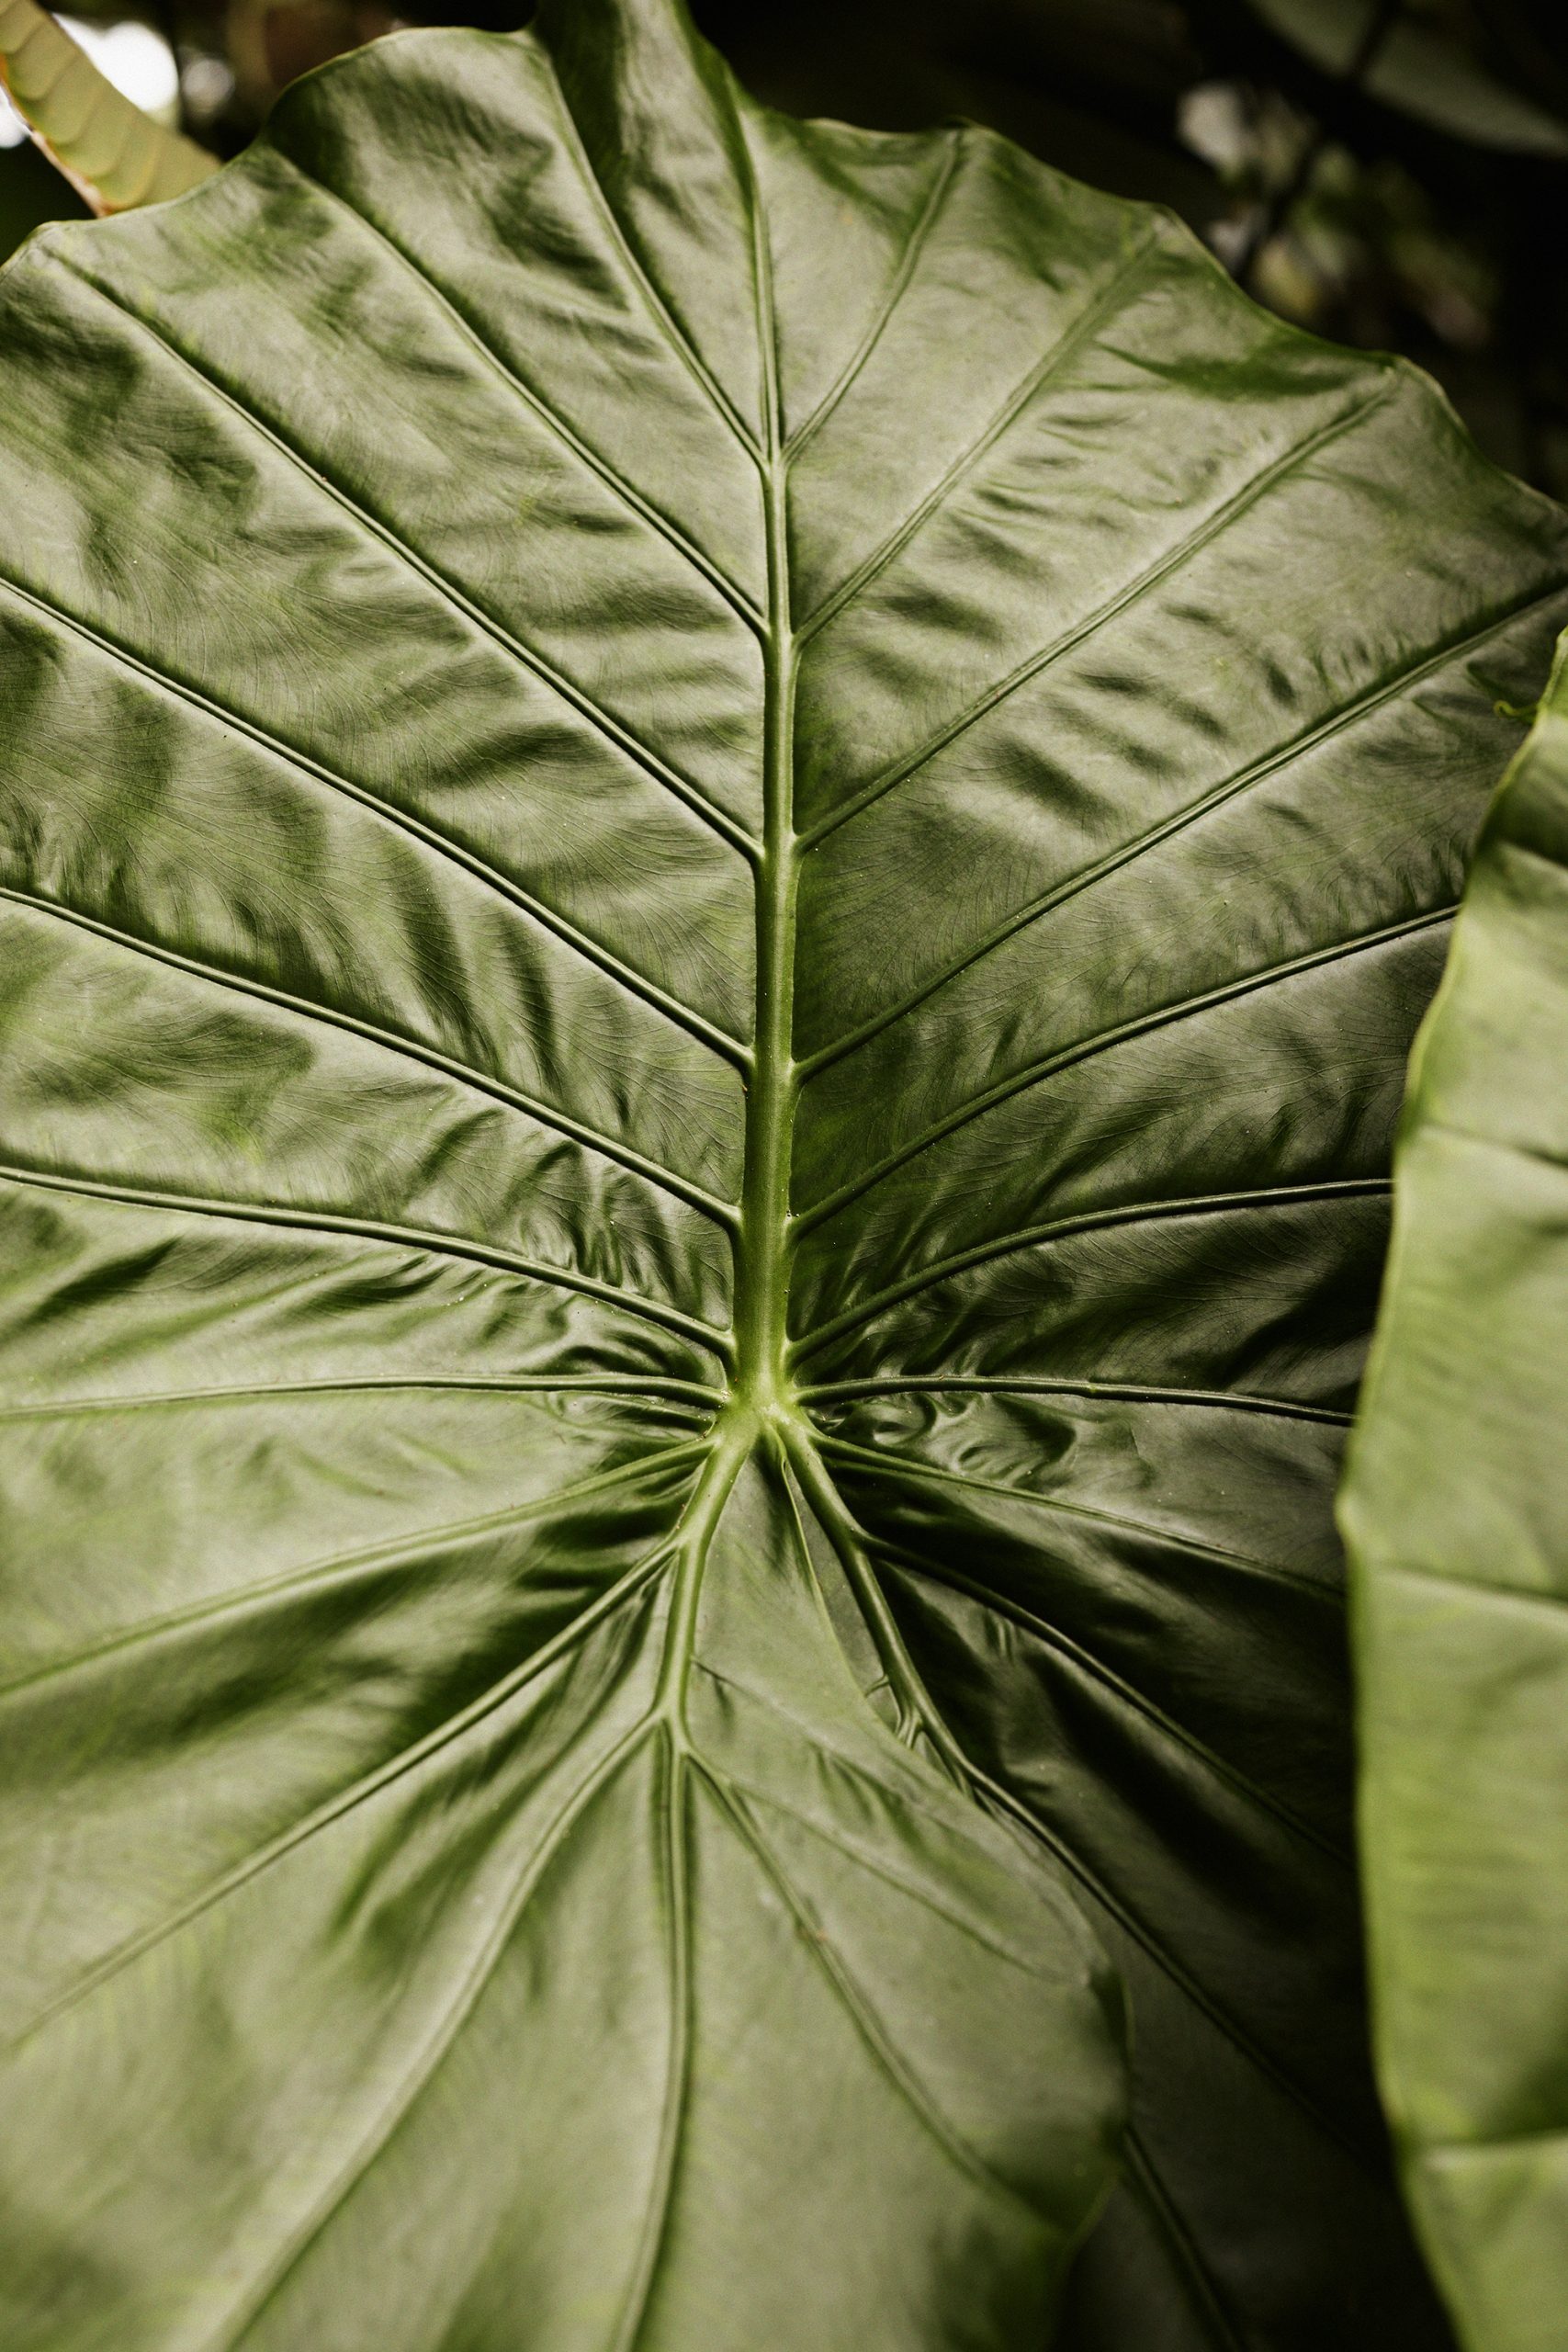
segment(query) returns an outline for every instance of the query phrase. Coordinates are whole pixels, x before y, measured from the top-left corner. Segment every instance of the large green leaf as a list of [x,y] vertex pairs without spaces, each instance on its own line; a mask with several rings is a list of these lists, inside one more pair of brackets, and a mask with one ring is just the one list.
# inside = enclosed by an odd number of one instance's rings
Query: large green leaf
[[1536,724],[1489,817],[1442,989],[1417,1050],[1399,1158],[1400,1201],[1386,1300],[1343,1509],[1353,1554],[1364,1788],[1360,1829],[1372,1935],[1382,2071],[1416,2212],[1467,2344],[1478,2352],[1558,2352],[1568,2306],[1568,638]]
[[1485,469],[1419,379],[1307,343],[1254,310],[1166,220],[1084,192],[974,130],[886,141],[755,110],[663,0],[577,0],[528,38],[411,35],[300,85],[248,158],[173,208],[35,240],[0,300],[5,685],[6,1645],[6,2347],[374,2352],[989,2352],[1035,2343],[1063,2257],[1100,2199],[1118,2128],[1117,2004],[1064,1872],[1131,1986],[1137,2045],[1131,2167],[1076,2277],[1069,2340],[1098,2346],[1418,2345],[1439,2328],[1397,2220],[1362,2052],[1332,1481],[1380,1270],[1393,1107],[1506,725],[1493,700],[1533,692],[1568,563],[1561,518]]

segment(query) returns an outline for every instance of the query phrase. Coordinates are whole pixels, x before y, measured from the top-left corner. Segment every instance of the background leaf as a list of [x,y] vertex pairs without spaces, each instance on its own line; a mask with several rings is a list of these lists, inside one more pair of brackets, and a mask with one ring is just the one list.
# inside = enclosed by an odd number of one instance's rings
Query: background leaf
[[74,41],[34,0],[0,0],[0,78],[38,142],[95,214],[107,214],[171,198],[197,185],[218,169],[217,159],[186,138],[161,126],[114,88]]
[[1485,469],[1424,383],[1281,329],[1164,218],[1085,192],[976,130],[887,140],[756,110],[665,6],[579,4],[530,37],[409,36],[299,86],[245,160],[178,208],[37,240],[4,280],[6,888],[6,1840],[8,2343],[512,2352],[521,2312],[540,2352],[1014,2346],[1039,2337],[1063,2261],[1103,2191],[1119,2125],[1118,2006],[1061,1872],[1117,1951],[1136,2011],[1133,2168],[1077,2271],[1066,2332],[1078,2346],[1432,2344],[1442,2326],[1399,2222],[1362,2051],[1333,1479],[1380,1272],[1393,1109],[1506,725],[1494,703],[1532,695],[1568,569],[1562,518]]
[[1372,1933],[1382,2075],[1421,2230],[1469,2346],[1480,2352],[1546,2352],[1560,2340],[1568,2281],[1568,2070],[1562,2029],[1568,1940],[1568,1795],[1562,1728],[1568,1678],[1563,1633],[1568,1521],[1563,1461],[1568,1125],[1562,1080],[1568,1023],[1568,643],[1533,729],[1506,780],[1485,829],[1441,992],[1416,1054],[1399,1158],[1400,1209],[1377,1350],[1342,1510],[1353,1555],[1363,1785],[1361,1833]]
[[1342,74],[1351,69],[1359,54],[1369,51],[1363,77],[1370,95],[1461,138],[1522,153],[1561,156],[1568,153],[1568,126],[1525,93],[1483,71],[1449,26],[1412,17],[1381,0],[1250,0],[1258,16],[1327,73]]

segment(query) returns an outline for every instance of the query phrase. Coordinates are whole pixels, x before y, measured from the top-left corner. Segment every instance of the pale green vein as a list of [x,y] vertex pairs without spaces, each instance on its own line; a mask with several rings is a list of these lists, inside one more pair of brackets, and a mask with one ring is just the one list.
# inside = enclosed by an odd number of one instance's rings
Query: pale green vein
[[406,2070],[352,2159],[258,2281],[254,2282],[240,2311],[230,2312],[209,2352],[236,2352],[337,2214],[387,2152],[444,2064],[494,1976],[535,1890],[553,1859],[595,1800],[649,1736],[650,1726],[643,1721],[623,1736],[598,1762],[560,1809],[528,1861],[459,1987],[411,2067]]
[[907,1718],[900,1734],[911,1746],[917,1726],[957,1783],[1014,1824],[1029,1839],[1042,1843],[1224,2038],[1318,2129],[1359,2165],[1363,2160],[1354,2142],[1303,2087],[1294,2082],[1235,2018],[1215,2000],[1161,1939],[1035,1811],[976,1765],[952,1731],[919,1675],[865,1549],[864,1535],[821,1463],[814,1442],[791,1451],[804,1491],[857,1595]]
[[[1088,1649],[1016,1600],[949,1567],[920,1557],[908,1547],[879,1540],[871,1549],[905,1573],[968,1599],[990,1615],[1010,1622],[1057,1657],[1069,1671],[1078,1675],[1190,1759],[1248,1808],[1264,1815],[1287,1834],[1311,1847],[1348,1876],[1355,1871],[1355,1857],[1348,1848],[1337,1844],[1258,1785]],[[1287,1574],[1284,1580],[1337,1605],[1340,1596]],[[1176,1540],[1184,1551],[1213,1557],[1212,1548]],[[1110,1520],[1112,1515],[1084,1512],[1080,1515]],[[1254,1568],[1264,1565],[1248,1561],[1243,1565]]]
[[793,633],[787,465],[783,457],[779,363],[771,259],[760,198],[753,176],[748,187],[752,246],[752,287],[762,392],[765,443],[758,457],[764,519],[768,624],[765,644],[762,778],[763,846],[755,880],[755,1066],[747,1102],[740,1229],[736,1247],[735,1313],[738,1383],[754,1405],[775,1401],[781,1390],[788,1303],[790,1243],[786,1223],[797,1087],[792,1057],[795,985],[798,862],[794,815],[795,718],[797,671]]
[[662,1808],[665,1832],[663,1866],[668,1920],[668,1962],[670,2008],[667,2074],[649,2201],[612,2352],[637,2352],[666,2249],[679,2170],[682,2140],[690,2100],[695,2041],[694,1979],[692,1962],[693,1894],[690,1808],[690,1759],[685,1745],[660,1727],[666,1785]]
[[[726,1774],[726,1785],[733,1794],[797,1824],[818,1840],[936,1918],[941,1919],[976,1947],[1040,1982],[1055,1984],[1059,1980],[1055,1970],[1012,1949],[976,1927],[974,1921],[852,1840],[827,1827],[820,1820],[770,1791]],[[889,1792],[871,1775],[836,1753],[828,1751],[831,1763],[886,1801],[908,1804],[908,1792]],[[701,1669],[754,1702],[760,1695],[752,1690],[705,1665]],[[785,1718],[809,1740],[810,1729],[787,1713]],[[763,1701],[781,1712],[772,1698]]]
[[446,1392],[526,1396],[555,1393],[597,1395],[637,1400],[651,1396],[711,1408],[724,1402],[724,1391],[660,1375],[446,1374],[371,1375],[307,1379],[89,1396],[64,1396],[0,1407],[0,1423],[19,1419],[118,1414],[149,1408],[195,1407],[321,1396],[415,1392]]
[[231,730],[298,774],[361,806],[483,885],[487,890],[515,906],[583,960],[742,1072],[751,1067],[749,1048],[629,966],[489,862],[403,808],[334,770],[185,681],[150,662],[101,628],[1,571],[0,587],[47,622],[74,634],[108,660],[226,731]]
[[696,1765],[736,1836],[779,1894],[797,1927],[800,1944],[822,1973],[874,2064],[918,2121],[959,2171],[987,2192],[1039,2218],[1034,2203],[986,2163],[942,2112],[930,2092],[904,2060],[865,1994],[746,1808],[739,1804],[728,1785],[701,1758]]
[[965,1783],[953,1736],[916,1669],[880,1584],[865,1555],[860,1531],[840,1490],[822,1460],[819,1433],[805,1423],[786,1432],[787,1455],[805,1499],[842,1566],[886,1674],[897,1710],[897,1738],[907,1748],[914,1748],[921,1733],[930,1738],[951,1778],[962,1788]]
[[1186,535],[1068,630],[1038,650],[929,737],[913,753],[902,755],[848,797],[803,836],[803,846],[809,851],[933,759],[942,750],[1043,670],[1090,638],[1108,622],[1134,606],[1144,594],[1177,571],[1214,537],[1248,511],[1280,480],[1327,445],[1351,430],[1390,396],[1390,383],[1385,382],[1369,398],[1337,414],[1250,480]]
[[536,53],[543,60],[570,152],[585,190],[597,209],[617,258],[636,288],[652,324],[745,451],[754,461],[762,462],[759,443],[671,313],[635,251],[595,171],[547,47],[535,42]]
[[909,286],[951,187],[965,141],[965,128],[961,126],[949,135],[942,161],[914,224],[885,300],[852,356],[814,411],[784,443],[782,456],[791,461],[827,422],[864,369],[886,332]]
[[298,175],[342,210],[392,254],[480,359],[547,429],[714,587],[753,633],[763,628],[763,617],[754,602],[664,511],[642,494],[599,451],[592,447],[502,356],[463,310],[455,295],[383,224],[276,143],[284,123],[269,134],[270,148]]
[[666,1879],[670,1906],[671,2051],[650,2194],[624,2310],[615,2340],[615,2352],[636,2352],[663,2251],[676,2178],[687,2101],[695,2026],[692,2011],[690,1849],[684,1778],[694,1753],[688,1721],[688,1695],[700,1600],[711,1542],[730,1493],[750,1451],[755,1433],[739,1424],[727,1428],[722,1420],[716,1427],[710,1458],[687,1500],[671,1547],[676,1565],[650,1721],[660,1727],[670,1776],[666,1805]]
[[[580,1645],[583,1638],[649,1584],[671,1555],[675,1536],[665,1537],[572,1623],[454,1716],[349,1785],[243,1859],[169,1914],[106,1953],[10,2038],[6,2047],[15,2052],[80,2005],[138,1960],[256,1878],[303,1843],[449,1747],[491,1717]],[[636,1728],[646,1731],[649,1719],[645,1717]]]
[[761,1440],[754,1410],[768,1396],[786,1302],[779,1250],[793,1095],[787,1058],[793,1003],[794,888],[791,733],[794,678],[788,628],[787,537],[784,517],[775,322],[765,232],[754,182],[749,188],[755,318],[764,403],[764,445],[752,443],[765,510],[767,599],[764,639],[763,846],[756,865],[756,1058],[747,1105],[742,1211],[735,1243],[738,1411],[717,1422],[711,1467],[687,1509],[655,1705],[669,1726],[666,1874],[670,1911],[671,2051],[651,2190],[612,2352],[638,2352],[669,2238],[689,2097],[696,2025],[691,1958],[692,1876],[688,1774],[696,1759],[687,1716],[703,1581],[714,1532],[741,1466]]
[[355,1035],[401,1058],[417,1061],[510,1108],[619,1166],[731,1230],[737,1220],[735,1206],[612,1136],[549,1103],[407,1033],[390,1030],[317,1000],[303,998],[244,973],[206,962],[140,934],[127,932],[62,902],[0,883],[0,900],[16,903],[81,929],[134,955],[147,956],[203,981]]
[[578,1272],[531,1259],[462,1236],[319,1210],[294,1210],[277,1203],[237,1202],[119,1183],[56,1170],[0,1164],[0,1180],[191,1216],[214,1216],[242,1222],[314,1233],[342,1235],[419,1250],[437,1258],[469,1261],[581,1294],[678,1333],[728,1361],[732,1343],[728,1333],[640,1293],[631,1293]]
[[1106,1029],[1035,1060],[975,1096],[800,1214],[795,1227],[800,1233],[827,1220],[923,1151],[1031,1088],[1094,1056],[1179,1021],[1194,1018],[1269,987],[1404,940],[1450,921],[1457,910],[1452,902],[1343,941],[1331,943]]
[[974,1762],[954,1742],[967,1781],[976,1796],[1039,1840],[1171,1984],[1214,2029],[1290,2105],[1366,2176],[1370,2169],[1367,2155],[1350,2131],[1337,2121],[1309,2090],[1295,2080],[1235,2017],[1213,1997],[1154,1930],[1082,1860],[1066,1838],[1051,1827],[1038,1812]]
[[930,1375],[897,1373],[804,1386],[797,1392],[802,1404],[826,1404],[906,1394],[1034,1395],[1072,1396],[1179,1408],[1190,1407],[1259,1414],[1348,1429],[1353,1417],[1347,1412],[1260,1394],[1091,1379],[1009,1374]]
[[[1127,1534],[1204,1562],[1288,1585],[1316,1601],[1340,1607],[1343,1597],[1338,1588],[1275,1562],[1096,1506],[1071,1501],[1057,1496],[904,1456],[890,1448],[874,1448],[818,1431],[814,1441],[820,1452],[863,1464],[867,1472],[884,1479],[924,1480],[954,1486],[1028,1509],[1077,1520],[1118,1534]],[[910,1553],[909,1563],[926,1572],[922,1560]]]
[[1156,231],[1150,229],[1131,254],[1117,266],[1056,342],[1008,396],[976,439],[950,463],[939,481],[890,536],[823,599],[799,627],[796,637],[803,647],[892,562],[943,503],[957,481],[991,449],[1055,373],[1065,365],[1124,298],[1127,286],[1152,254],[1159,250]]
[[1391,1180],[1380,1177],[1305,1182],[1204,1196],[1143,1200],[1048,1220],[977,1244],[920,1266],[910,1274],[827,1321],[806,1330],[790,1347],[790,1363],[798,1363],[821,1347],[966,1271],[1076,1235],[1119,1227],[1281,1209],[1323,1201],[1387,1196]]
[[578,713],[589,727],[750,862],[756,856],[756,842],[745,829],[536,650],[519,637],[409,542],[384,517],[373,512],[169,335],[90,274],[62,260],[57,266],[103,300],[277,455],[350,520],[526,672]]
[[[1508,627],[1563,596],[1560,582],[1523,598],[1462,638],[1448,643],[1374,686],[1163,820],[1053,886],[1010,914],[957,957],[930,976],[902,998],[805,1058],[801,1066],[803,1082],[897,1023],[1012,937],[1088,889],[1119,873],[1141,857],[1335,738],[1450,665],[1461,662]],[[901,782],[970,723],[978,704],[887,783]],[[823,838],[840,820],[837,815],[814,831],[813,840]],[[1023,679],[1017,672],[1005,692]]]
[[462,1551],[491,1535],[506,1533],[572,1504],[635,1485],[647,1472],[661,1473],[680,1461],[695,1461],[707,1451],[701,1437],[660,1449],[616,1470],[603,1472],[525,1503],[466,1519],[418,1529],[410,1534],[299,1566],[252,1585],[228,1589],[201,1601],[121,1627],[105,1639],[0,1684],[0,1707],[17,1697],[60,1682],[123,1655],[296,1599],[309,1601],[322,1593],[425,1563],[433,1554]]

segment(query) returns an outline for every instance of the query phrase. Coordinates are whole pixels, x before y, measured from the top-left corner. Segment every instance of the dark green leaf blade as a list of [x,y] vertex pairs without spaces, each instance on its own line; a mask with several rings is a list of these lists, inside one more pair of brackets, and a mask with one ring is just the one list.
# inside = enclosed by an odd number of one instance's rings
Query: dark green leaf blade
[[1568,1035],[1568,642],[1529,737],[1508,773],[1485,827],[1441,989],[1416,1050],[1397,1163],[1398,1201],[1385,1303],[1340,1511],[1351,1554],[1363,1785],[1360,1817],[1382,2076],[1421,2233],[1472,2352],[1546,2352],[1560,2340],[1568,2290],[1563,2151],[1568,2099],[1562,2034],[1565,1917],[1562,1600],[1568,1533],[1563,1476],[1565,1057]]
[[[6,1155],[15,1259],[6,1772],[13,2212],[4,2334],[16,2344],[510,2344],[565,2346],[1014,2339],[1039,2329],[1066,2252],[1104,2191],[1122,2099],[1117,2001],[1089,1935],[1046,1864],[867,1705],[832,1626],[855,1611],[785,1460],[746,1301],[779,1265],[782,1220],[739,1212],[763,1073],[753,1056],[757,874],[790,781],[763,748],[778,687],[758,386],[772,370],[750,298],[746,423],[635,260],[534,42],[413,42],[302,90],[266,146],[191,207],[28,262],[8,280],[9,700],[32,752],[7,830]],[[493,172],[525,175],[529,229],[496,239],[430,202],[454,178],[440,133],[469,75]],[[353,209],[391,136],[389,185],[438,236],[417,256]]]
[[[1485,472],[1422,387],[1293,339],[1241,301],[1181,234],[970,132],[893,141],[758,115],[666,7],[577,6],[532,38],[409,37],[301,85],[251,156],[177,209],[39,243],[5,281],[5,684],[17,759],[7,780],[5,1152],[10,1227],[6,1769],[18,2245],[3,2273],[18,2345],[512,2351],[522,2314],[541,2352],[1010,2346],[1031,2338],[1105,2181],[1119,2115],[1115,2000],[1039,1830],[1139,1967],[1139,2190],[1083,2275],[1079,2340],[1184,2326],[1193,2266],[1210,2280],[1198,2341],[1416,2340],[1359,2064],[1349,1873],[1332,1848],[1345,1695],[1323,1521],[1376,1277],[1391,1106],[1499,734],[1493,697],[1527,695],[1566,568],[1557,519]],[[1019,1382],[1107,1408],[1102,1439],[1028,1422],[1001,1446],[1006,1487],[1065,1460],[1060,1501],[1169,1514],[1145,1604],[1103,1550],[1088,1567],[1139,1719],[1168,1717],[1183,1808],[1148,1813],[1145,1763],[1000,1669],[1019,1620],[1006,1531],[928,1502],[927,1383],[958,1384],[938,1466],[989,1476]],[[1176,1672],[1145,1626],[1233,1553],[1295,1570],[1290,1611],[1221,1598]],[[904,1576],[957,1568],[982,1596],[954,1650]],[[1213,2015],[1238,2084],[1194,2113]],[[1295,2048],[1258,1920],[1284,1922]],[[1079,1555],[1035,1532],[1023,1547],[1058,1582]],[[1233,1651],[1269,1661],[1262,1701],[1230,1679]],[[1208,1858],[1250,1837],[1239,1894]]]
[[[1133,2169],[1079,2275],[1070,2342],[1282,2345],[1442,2340],[1396,2208],[1364,2052],[1333,1485],[1379,1283],[1391,1139],[1412,1032],[1439,972],[1447,924],[1506,727],[1492,708],[1501,676],[1538,676],[1561,597],[1562,523],[1486,475],[1438,405],[1411,381],[1287,337],[1240,305],[1210,307],[1199,264],[1160,243],[1105,294],[1082,344],[1047,346],[1015,470],[965,488],[863,585],[802,676],[813,726],[801,788],[820,844],[803,881],[803,922],[874,944],[852,973],[825,956],[798,982],[807,1078],[796,1142],[795,1370],[917,1668],[976,1764],[1069,1864],[1130,1988],[1139,2056]],[[986,674],[975,676],[962,567],[1038,495],[1031,563],[990,582]],[[1221,352],[1258,404],[1213,422]],[[890,353],[887,399],[929,378]]]

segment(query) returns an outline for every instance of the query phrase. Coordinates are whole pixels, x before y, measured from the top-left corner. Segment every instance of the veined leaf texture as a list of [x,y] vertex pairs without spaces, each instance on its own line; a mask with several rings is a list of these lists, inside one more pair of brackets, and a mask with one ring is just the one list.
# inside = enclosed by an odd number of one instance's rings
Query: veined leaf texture
[[1420,379],[1305,341],[1252,308],[1168,220],[1088,192],[974,128],[889,140],[756,108],[668,0],[552,0],[528,35],[405,35],[300,84],[246,158],[174,206],[36,240],[6,275],[0,324],[4,816],[4,2341],[28,2352],[1187,2352],[1440,2346],[1445,2329],[1403,2226],[1369,2076],[1350,1840],[1345,1625],[1331,1497],[1382,1268],[1393,1119],[1482,810],[1566,603],[1562,518],[1486,467]]

